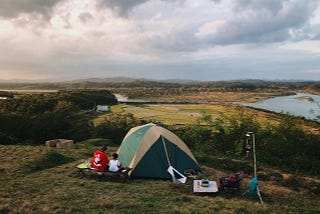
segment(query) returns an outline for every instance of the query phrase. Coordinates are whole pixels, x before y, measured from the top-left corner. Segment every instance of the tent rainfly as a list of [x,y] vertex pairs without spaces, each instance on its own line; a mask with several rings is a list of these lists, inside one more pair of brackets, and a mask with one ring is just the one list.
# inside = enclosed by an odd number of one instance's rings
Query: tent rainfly
[[124,138],[118,151],[119,159],[123,166],[127,166],[132,169],[128,172],[131,177],[140,177],[163,178],[167,179],[174,178],[173,173],[176,169],[180,175],[186,170],[192,169],[200,173],[201,170],[195,158],[189,149],[182,140],[170,131],[164,128],[151,123],[133,128],[128,132]]

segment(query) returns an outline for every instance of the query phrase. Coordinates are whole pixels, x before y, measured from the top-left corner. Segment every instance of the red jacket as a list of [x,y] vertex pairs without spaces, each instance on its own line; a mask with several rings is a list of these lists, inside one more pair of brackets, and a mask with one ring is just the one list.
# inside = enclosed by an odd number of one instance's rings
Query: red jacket
[[106,171],[106,166],[109,162],[109,160],[107,154],[104,153],[100,150],[98,150],[94,153],[93,158],[91,164],[91,168],[92,168],[102,171]]

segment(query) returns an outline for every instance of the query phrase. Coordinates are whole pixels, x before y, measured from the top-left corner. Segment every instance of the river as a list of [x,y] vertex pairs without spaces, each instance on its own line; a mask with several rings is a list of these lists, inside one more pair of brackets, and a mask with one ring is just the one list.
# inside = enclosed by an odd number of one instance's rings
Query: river
[[[303,93],[299,93],[295,95],[285,96],[281,96],[273,98],[265,99],[261,101],[254,103],[241,103],[242,105],[276,112],[279,113],[285,113],[290,114],[296,116],[301,116],[311,120],[320,121],[320,96],[311,94]],[[115,94],[115,95],[119,102],[150,102],[150,101],[135,99],[128,99],[128,97],[123,96],[119,94]]]
[[272,111],[279,113],[287,113],[296,116],[301,116],[311,120],[320,121],[320,96],[311,94],[303,93],[298,93],[295,95],[285,96],[281,96],[273,98],[266,99],[255,103],[242,103],[242,105]]

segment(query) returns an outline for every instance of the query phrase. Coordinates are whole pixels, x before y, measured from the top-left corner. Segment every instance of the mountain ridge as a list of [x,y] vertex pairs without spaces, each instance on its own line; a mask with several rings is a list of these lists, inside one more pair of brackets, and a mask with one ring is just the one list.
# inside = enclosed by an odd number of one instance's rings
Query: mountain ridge
[[22,83],[35,84],[48,83],[52,84],[57,83],[67,83],[71,84],[89,82],[104,83],[129,83],[139,81],[161,82],[168,83],[195,83],[218,82],[245,82],[249,83],[262,82],[282,82],[282,83],[286,82],[290,83],[291,82],[317,82],[319,81],[311,80],[306,80],[284,79],[265,80],[261,79],[245,79],[223,80],[214,80],[202,81],[198,80],[180,79],[155,79],[139,78],[123,77],[119,76],[121,77],[108,77],[102,78],[96,77],[79,79],[67,80],[63,81],[59,80],[52,80],[48,79],[44,80],[39,80],[17,79],[9,79],[11,80],[0,79],[0,83],[16,84]]

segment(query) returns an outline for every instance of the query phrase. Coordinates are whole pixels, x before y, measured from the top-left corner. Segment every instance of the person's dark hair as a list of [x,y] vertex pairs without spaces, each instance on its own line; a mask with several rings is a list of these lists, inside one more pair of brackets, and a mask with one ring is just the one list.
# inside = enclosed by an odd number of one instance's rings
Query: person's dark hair
[[106,150],[107,152],[107,148],[104,144],[101,148],[101,151],[105,152]]
[[113,153],[112,156],[115,160],[116,159],[118,158],[118,154],[117,153]]

